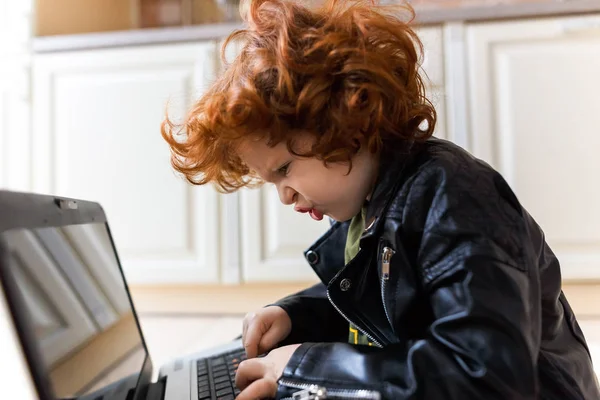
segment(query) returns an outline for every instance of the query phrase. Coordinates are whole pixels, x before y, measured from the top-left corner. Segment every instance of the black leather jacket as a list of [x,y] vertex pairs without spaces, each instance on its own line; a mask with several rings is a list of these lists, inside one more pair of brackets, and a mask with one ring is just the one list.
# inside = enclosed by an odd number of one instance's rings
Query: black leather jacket
[[[300,392],[304,398],[427,399],[461,400],[522,399],[600,399],[600,391],[583,334],[562,291],[559,262],[546,243],[541,229],[523,208],[503,178],[489,166],[448,141],[432,139],[423,144],[415,145],[408,156],[384,156],[379,179],[368,208],[367,221],[374,215],[375,221],[361,236],[359,254],[346,266],[343,262],[348,223],[337,223],[304,254],[323,283],[277,302],[291,317],[293,328],[285,343],[303,343],[291,358],[279,382],[278,399]],[[347,344],[349,320],[378,346],[359,346]],[[314,396],[318,389],[327,396]]]

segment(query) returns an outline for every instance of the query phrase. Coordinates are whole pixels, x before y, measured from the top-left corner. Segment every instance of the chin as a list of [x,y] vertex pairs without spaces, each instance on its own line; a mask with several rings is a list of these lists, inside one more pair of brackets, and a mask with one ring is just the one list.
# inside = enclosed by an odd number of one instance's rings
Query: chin
[[332,214],[328,214],[323,217],[325,218],[330,218],[337,222],[344,222],[352,219],[354,217],[352,216],[336,215]]
[[338,222],[345,222],[350,220],[354,217],[361,212],[361,204],[357,205],[355,209],[347,207],[347,208],[338,212],[329,214],[330,213],[326,214],[331,218]]

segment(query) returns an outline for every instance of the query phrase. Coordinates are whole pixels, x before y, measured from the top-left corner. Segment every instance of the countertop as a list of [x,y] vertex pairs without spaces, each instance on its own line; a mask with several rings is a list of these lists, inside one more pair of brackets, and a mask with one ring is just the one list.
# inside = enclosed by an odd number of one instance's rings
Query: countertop
[[[452,21],[463,21],[467,22],[525,18],[532,18],[562,15],[586,14],[600,11],[600,0],[410,0],[416,12],[416,23],[423,25],[439,24]],[[123,31],[40,37],[33,39],[32,48],[35,53],[54,52],[139,45],[146,45],[219,39],[226,36],[235,29],[243,27],[242,23],[220,23],[185,27],[129,30]]]

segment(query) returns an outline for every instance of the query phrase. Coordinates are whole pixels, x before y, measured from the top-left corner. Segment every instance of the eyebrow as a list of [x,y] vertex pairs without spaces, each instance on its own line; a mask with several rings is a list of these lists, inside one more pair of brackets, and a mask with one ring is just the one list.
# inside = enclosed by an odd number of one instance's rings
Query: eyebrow
[[275,160],[278,162],[273,162],[269,164],[265,171],[267,175],[265,181],[269,183],[273,183],[273,179],[271,178],[276,175],[278,170],[286,161],[282,161],[282,157],[277,157]]

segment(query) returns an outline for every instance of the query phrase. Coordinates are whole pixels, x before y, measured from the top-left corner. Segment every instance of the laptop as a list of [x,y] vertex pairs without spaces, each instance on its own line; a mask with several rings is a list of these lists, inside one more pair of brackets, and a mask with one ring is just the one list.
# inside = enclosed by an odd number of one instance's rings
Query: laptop
[[219,347],[182,357],[175,357],[155,372],[110,232],[105,213],[98,203],[61,197],[0,190],[0,281],[35,388],[41,400],[179,400],[234,399],[239,392],[233,383],[237,366],[246,356],[239,338]]

